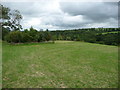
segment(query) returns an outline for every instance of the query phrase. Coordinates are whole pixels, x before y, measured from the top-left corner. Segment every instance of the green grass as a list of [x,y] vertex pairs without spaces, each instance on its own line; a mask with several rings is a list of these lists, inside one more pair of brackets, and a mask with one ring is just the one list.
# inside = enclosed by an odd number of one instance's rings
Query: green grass
[[119,33],[119,31],[113,31],[111,32],[105,32],[101,34],[103,34],[114,33]]
[[3,72],[3,88],[114,88],[118,87],[118,47],[116,46],[112,46],[96,44],[82,42],[64,41],[56,41],[55,44],[43,43],[42,44],[38,43],[33,45],[34,44],[28,44],[30,45],[25,44],[19,45],[11,45],[4,43],[3,44]]
[[2,41],[0,39],[0,90],[2,87]]

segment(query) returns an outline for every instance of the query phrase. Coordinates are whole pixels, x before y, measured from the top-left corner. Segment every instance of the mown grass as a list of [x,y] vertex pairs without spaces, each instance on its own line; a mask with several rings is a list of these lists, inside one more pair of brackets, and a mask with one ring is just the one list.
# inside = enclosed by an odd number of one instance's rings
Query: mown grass
[[49,43],[39,44],[19,45],[11,45],[4,43],[3,44],[3,73],[3,88],[114,88],[118,87],[118,47],[116,46],[112,46],[96,44],[82,42],[64,41],[57,41],[53,44]]

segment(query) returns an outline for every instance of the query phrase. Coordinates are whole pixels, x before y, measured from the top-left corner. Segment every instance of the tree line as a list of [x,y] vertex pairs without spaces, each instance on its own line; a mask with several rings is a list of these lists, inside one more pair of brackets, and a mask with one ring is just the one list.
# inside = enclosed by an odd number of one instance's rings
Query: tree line
[[8,32],[8,30],[4,28],[3,30],[2,28],[3,32],[2,30],[3,36],[2,37],[4,38],[1,38],[5,41],[9,42],[10,43],[20,43],[35,42],[39,42],[52,41],[53,43],[53,39],[49,31],[48,30],[44,31],[38,31],[32,27],[28,30],[28,29],[23,30],[25,31],[17,31],[19,30],[15,31],[11,31],[9,30]]
[[76,29],[72,30],[56,31],[51,31],[52,36],[54,36],[55,40],[66,40],[79,41],[83,41],[93,43],[105,44],[110,45],[119,45],[120,43],[120,39],[119,41],[120,36],[120,32],[119,34],[120,28],[87,28],[85,29]]
[[2,37],[3,37],[2,39],[10,43],[18,43],[35,42],[43,42],[47,41],[62,40],[79,41],[89,42],[91,43],[95,43],[111,45],[119,45],[120,43],[120,32],[119,34],[120,29],[118,28],[99,28],[99,31],[98,28],[94,29],[89,28],[87,29],[70,30],[54,31],[48,31],[50,30],[43,31],[39,31],[35,29],[32,27],[29,28],[31,29],[26,29],[23,31],[11,31],[7,29],[3,28],[2,31],[3,29],[2,35],[3,33]]
[[2,40],[6,41],[10,43],[19,43],[36,42],[43,42],[47,41],[62,40],[80,41],[90,42],[91,43],[95,43],[111,45],[119,45],[120,43],[120,39],[119,41],[120,36],[119,34],[120,28],[88,28],[67,30],[63,30],[49,31],[47,28],[46,31],[41,31],[34,29],[32,26],[28,29],[24,29],[22,32],[22,26],[20,24],[21,19],[22,21],[22,16],[18,10],[12,10],[7,7],[5,7],[2,5],[0,5],[1,12],[2,10],[2,16],[0,16],[0,25],[2,28]]

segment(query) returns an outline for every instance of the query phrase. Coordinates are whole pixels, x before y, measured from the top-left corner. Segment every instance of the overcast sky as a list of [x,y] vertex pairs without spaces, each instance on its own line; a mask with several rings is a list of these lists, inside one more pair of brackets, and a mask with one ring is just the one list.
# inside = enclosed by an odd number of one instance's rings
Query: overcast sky
[[23,17],[21,24],[25,30],[25,28],[29,28],[32,26],[38,30],[43,29],[56,30],[65,29],[84,28],[89,28],[106,27],[104,28],[113,27],[118,27],[118,3],[116,2],[102,2],[104,1],[98,2],[81,2],[79,1],[75,2],[65,1],[67,2],[60,0],[41,0],[38,2],[39,1],[25,2],[2,2],[2,4],[8,7],[13,10],[16,9],[20,11]]

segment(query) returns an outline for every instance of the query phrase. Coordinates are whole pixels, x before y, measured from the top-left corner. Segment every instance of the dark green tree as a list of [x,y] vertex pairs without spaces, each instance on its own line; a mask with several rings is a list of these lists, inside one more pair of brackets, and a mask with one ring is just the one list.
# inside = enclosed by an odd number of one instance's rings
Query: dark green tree
[[11,8],[5,7],[4,6],[0,4],[0,10],[1,14],[0,15],[0,19],[2,22],[0,24],[1,27],[8,28],[11,30],[19,30],[23,27],[20,25],[20,21],[22,18],[22,16],[18,10],[13,10],[13,11],[9,9]]

